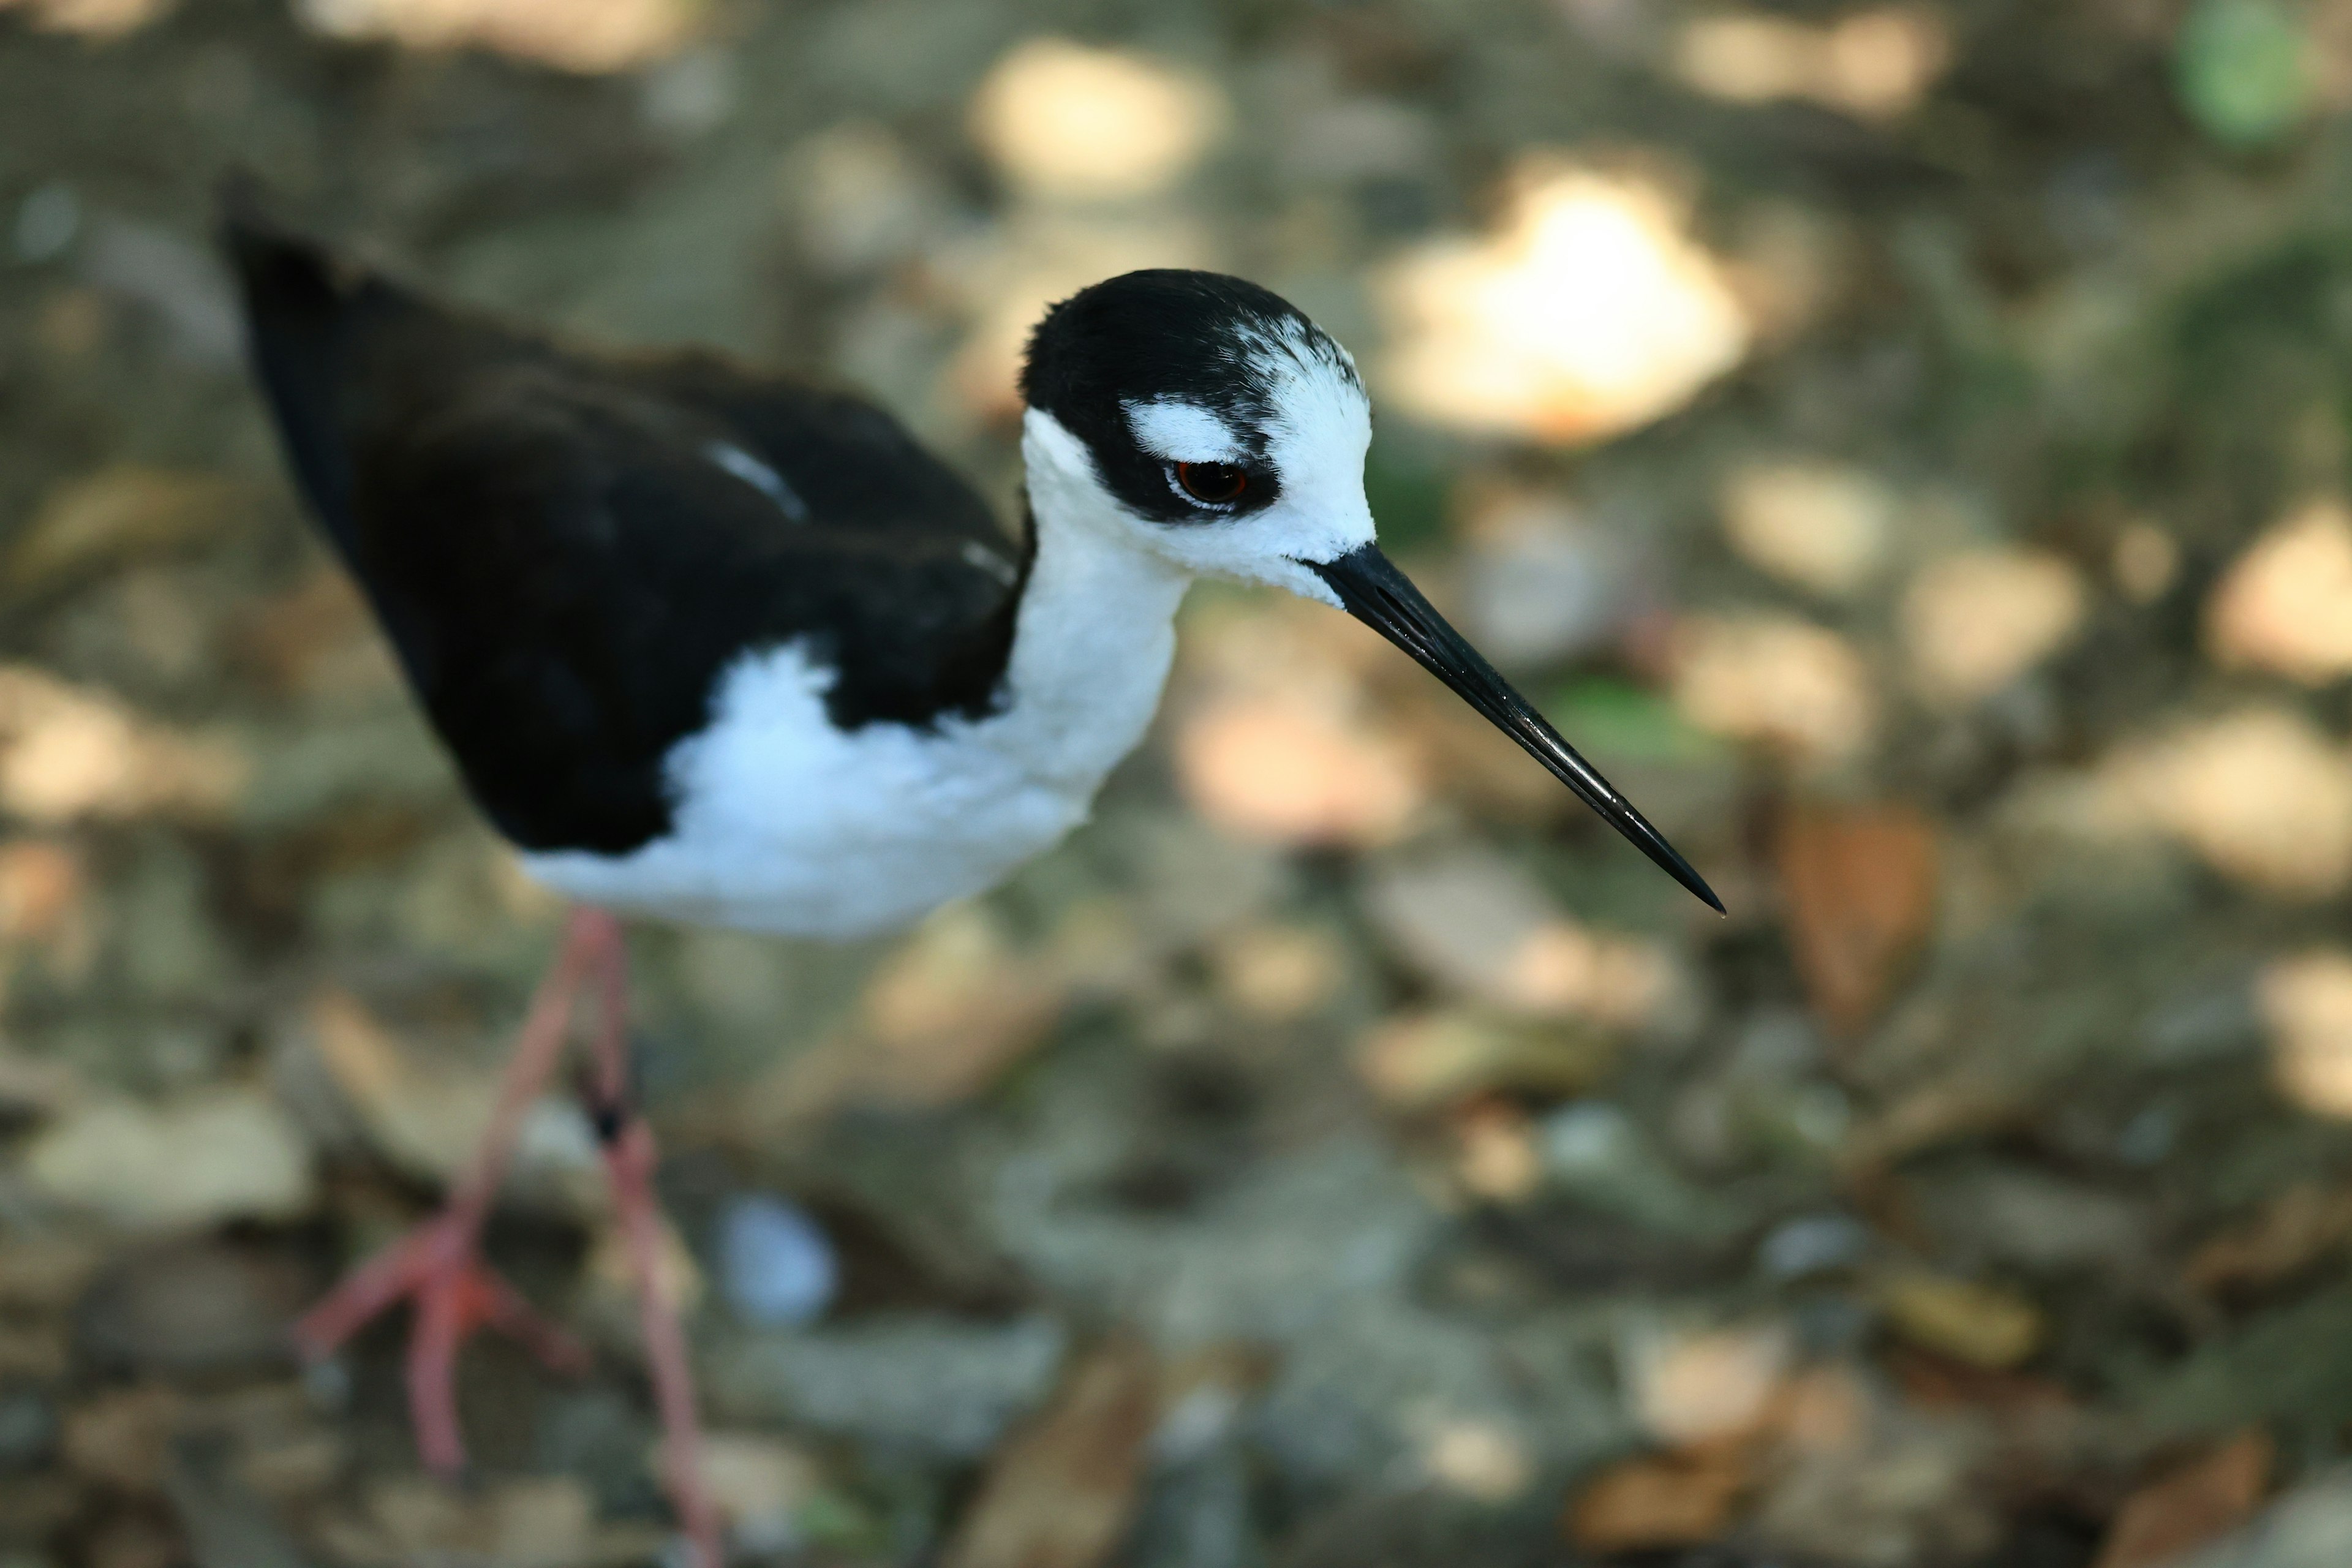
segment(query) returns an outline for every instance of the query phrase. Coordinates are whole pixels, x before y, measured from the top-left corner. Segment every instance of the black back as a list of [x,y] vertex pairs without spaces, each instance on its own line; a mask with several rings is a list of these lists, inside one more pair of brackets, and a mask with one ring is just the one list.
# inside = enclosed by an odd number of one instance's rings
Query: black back
[[[301,490],[367,595],[475,799],[501,832],[522,847],[625,853],[665,834],[671,819],[663,759],[709,721],[717,678],[740,654],[802,639],[837,673],[826,708],[843,729],[984,714],[999,695],[1033,542],[1012,547],[980,498],[880,409],[856,397],[753,373],[699,351],[632,359],[591,356],[419,297],[257,216],[234,196],[225,236],[243,288],[252,354]],[[786,500],[712,460],[714,443],[749,455],[783,479]]]

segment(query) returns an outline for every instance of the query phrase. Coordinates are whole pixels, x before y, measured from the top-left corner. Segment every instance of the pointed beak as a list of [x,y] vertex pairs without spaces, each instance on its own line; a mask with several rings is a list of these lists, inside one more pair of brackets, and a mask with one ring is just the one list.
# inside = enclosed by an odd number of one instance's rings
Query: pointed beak
[[1412,657],[1509,737],[1676,881],[1721,914],[1725,906],[1706,882],[1654,827],[1584,759],[1434,609],[1405,576],[1375,546],[1368,544],[1328,563],[1307,563],[1334,592],[1347,610]]

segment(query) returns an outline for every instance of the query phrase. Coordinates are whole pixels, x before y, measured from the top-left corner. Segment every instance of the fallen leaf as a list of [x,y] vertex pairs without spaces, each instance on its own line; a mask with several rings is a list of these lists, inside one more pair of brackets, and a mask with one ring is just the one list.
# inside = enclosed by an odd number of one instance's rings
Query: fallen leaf
[[195,1227],[234,1219],[289,1219],[308,1210],[316,1197],[309,1147],[275,1100],[251,1089],[224,1088],[197,1090],[159,1106],[122,1100],[96,1101],[64,1117],[37,1136],[25,1153],[25,1170],[36,1186],[58,1202],[98,1211],[119,1225],[156,1228]]
[[1750,1457],[1739,1445],[1721,1445],[1686,1453],[1633,1458],[1607,1468],[1575,1497],[1562,1521],[1569,1539],[1585,1552],[1604,1552],[1702,1545],[1722,1535],[1752,1479]]
[[157,1491],[161,1487],[172,1436],[179,1430],[185,1413],[185,1401],[177,1390],[161,1384],[144,1384],[101,1393],[67,1410],[63,1419],[59,1444],[65,1462],[75,1473],[124,1494],[138,1495]]
[[218,475],[124,465],[63,484],[45,497],[0,565],[0,584],[17,595],[47,591],[131,556],[175,548],[216,535],[243,513],[247,497],[237,484]]
[[2286,1097],[2307,1111],[2338,1119],[2352,1118],[2352,954],[2326,947],[2273,960],[2256,976],[2255,1002],[2269,1037],[2273,1078]]
[[1092,1568],[1109,1560],[1135,1506],[1147,1444],[1157,1424],[1159,1373],[1149,1352],[1138,1342],[1120,1340],[1105,1345],[1081,1360],[1048,1408],[998,1452],[944,1559],[948,1568]]
[[1605,1077],[1618,1051],[1605,1037],[1578,1026],[1502,1018],[1473,1012],[1450,1010],[1399,1016],[1379,1024],[1358,1043],[1355,1065],[1366,1083],[1390,1106],[1407,1110],[1433,1108],[1487,1091],[1520,1089],[1558,1097],[1590,1088]]
[[1674,626],[1672,659],[1675,700],[1690,721],[1702,730],[1767,747],[1802,766],[1827,766],[1848,761],[1864,749],[1877,726],[1877,700],[1869,670],[1850,642],[1832,631],[1799,617],[1764,612],[1735,616],[1684,617]]
[[2256,668],[2278,673],[2306,686],[2321,686],[2352,672],[2352,514],[2340,499],[2329,498],[2312,502],[2267,530],[2222,577],[2207,606],[2206,638],[2213,658],[2225,668]]
[[1893,1274],[1877,1282],[1874,1294],[1895,1331],[1914,1343],[1979,1368],[2005,1369],[2023,1362],[2041,1344],[2044,1326],[2042,1314],[2033,1303],[2008,1289],[1922,1271]]
[[1938,563],[1922,572],[1906,595],[1902,606],[1905,637],[1918,684],[1928,697],[1948,706],[1963,705],[1993,694],[2075,638],[2084,619],[2086,596],[2079,574],[2064,560],[2047,553],[2004,550],[1967,554]]
[[373,1481],[355,1514],[334,1514],[322,1521],[320,1533],[337,1560],[359,1568],[405,1568],[421,1562],[493,1562],[500,1568],[623,1568],[658,1557],[666,1532],[641,1524],[597,1524],[592,1499],[581,1482],[569,1477],[518,1479],[467,1492],[423,1477],[401,1476]]
[[147,720],[108,694],[63,682],[32,665],[0,666],[0,807],[34,823],[60,823],[82,817],[131,817],[158,813],[200,818],[217,816],[236,800],[250,772],[249,760],[224,738],[182,732]]
[[1452,1492],[1490,1503],[1505,1502],[1523,1493],[1533,1477],[1534,1463],[1525,1439],[1508,1427],[1491,1421],[1459,1419],[1441,1423],[1428,1436],[1421,1455],[1423,1468],[1433,1480]]
[[1864,587],[1882,564],[1896,518],[1898,500],[1884,483],[1858,468],[1819,462],[1776,462],[1748,465],[1733,473],[1717,499],[1727,539],[1738,553],[1759,570],[1827,597],[1845,597]]
[[[446,1186],[469,1168],[494,1111],[499,1087],[499,1068],[415,1047],[347,992],[330,986],[313,995],[293,1047],[323,1068],[347,1136],[353,1122],[370,1151],[411,1176]],[[526,1110],[513,1160],[502,1185],[505,1194],[583,1215],[602,1212],[603,1172],[584,1115],[572,1100],[543,1094]]]
[[1022,43],[994,65],[972,97],[971,132],[993,164],[1025,192],[1053,200],[1133,197],[1164,189],[1196,163],[1228,118],[1228,104],[1213,81],[1147,55],[1087,47],[1049,37]]
[[1794,956],[1815,1010],[1832,1034],[1850,1037],[1870,1024],[1892,994],[1931,928],[1937,901],[1939,854],[1935,826],[1925,816],[1906,806],[1801,807],[1790,811],[1780,826],[1778,857]]
[[2069,1408],[2075,1401],[2063,1386],[2049,1379],[2015,1371],[1975,1365],[1911,1346],[1892,1347],[1884,1357],[1885,1368],[1911,1404],[1927,1410],[1969,1410],[1998,1413],[2053,1412]]
[[[706,1492],[733,1537],[747,1552],[773,1552],[791,1549],[796,1540],[796,1516],[821,1488],[821,1473],[817,1462],[803,1447],[762,1431],[706,1431],[700,1446],[700,1469]],[[664,1473],[658,1445],[650,1461],[656,1473]]]
[[2352,1191],[2332,1189],[2309,1181],[2295,1183],[2269,1200],[2255,1215],[2209,1238],[2197,1248],[2182,1269],[2183,1280],[2196,1290],[2213,1293],[2263,1287],[2301,1272],[2352,1238]]
[[1685,1447],[1744,1437],[1755,1432],[1766,1420],[1787,1374],[1795,1346],[1785,1328],[1769,1323],[1685,1333],[1655,1332],[1637,1336],[1626,1349],[1624,1383],[1629,1411],[1650,1436],[1673,1447]]
[[1513,172],[1501,226],[1484,237],[1450,236],[1419,244],[1382,269],[1374,288],[1389,329],[1389,349],[1378,368],[1382,387],[1414,413],[1442,425],[1562,443],[1595,441],[1665,416],[1745,357],[1751,332],[1717,259],[1692,237],[1686,205],[1657,183],[1533,155]]
[[2213,1452],[2169,1471],[2131,1494],[2117,1512],[2093,1568],[2154,1568],[2175,1562],[2226,1533],[2254,1513],[2268,1488],[2275,1457],[2272,1440],[2259,1428],[2243,1432]]
[[930,1106],[950,1104],[979,1093],[1045,1038],[1066,1000],[1071,987],[1054,955],[1019,951],[999,921],[980,904],[961,904],[942,910],[921,924],[869,980],[856,1016],[845,1028],[780,1067],[769,1080],[738,1097],[732,1121],[737,1136],[756,1136],[758,1130],[798,1123],[844,1105]]
[[1672,960],[1657,942],[1594,930],[1569,919],[1524,868],[1496,849],[1467,847],[1385,858],[1367,874],[1363,904],[1381,936],[1421,972],[1480,1004],[1514,1013],[1553,1018],[1583,1018],[1609,1027],[1636,1028],[1655,1015],[1674,983]]
[[1188,797],[1203,816],[1243,838],[1287,845],[1377,845],[1397,838],[1423,803],[1423,786],[1406,752],[1383,727],[1296,694],[1233,694],[1203,705],[1181,723],[1174,748],[1178,771]]

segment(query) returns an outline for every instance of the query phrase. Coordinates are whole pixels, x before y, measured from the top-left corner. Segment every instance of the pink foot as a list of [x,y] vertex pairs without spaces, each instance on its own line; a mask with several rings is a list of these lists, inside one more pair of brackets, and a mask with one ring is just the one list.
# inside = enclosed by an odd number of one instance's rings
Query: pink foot
[[589,1370],[590,1353],[575,1337],[539,1312],[479,1261],[477,1242],[479,1217],[454,1208],[425,1223],[362,1264],[294,1326],[294,1342],[306,1361],[324,1360],[375,1316],[404,1299],[415,1302],[415,1319],[407,1351],[406,1381],[420,1456],[429,1469],[452,1477],[464,1468],[466,1455],[457,1413],[454,1381],[457,1352],[477,1329],[492,1328],[511,1336],[552,1370],[576,1376]]
[[577,993],[593,985],[602,1005],[593,1043],[591,1101],[623,1232],[639,1279],[640,1317],[665,1439],[664,1477],[698,1568],[721,1568],[720,1530],[701,1475],[698,1423],[683,1328],[658,1279],[662,1233],[652,1180],[656,1156],[651,1131],[632,1110],[627,1092],[625,952],[620,927],[609,913],[580,909],[570,917],[561,947],[525,1023],[480,1150],[445,1212],[365,1262],[295,1326],[294,1340],[306,1359],[322,1359],[378,1314],[403,1300],[414,1301],[415,1317],[405,1374],[421,1458],[437,1473],[456,1474],[466,1458],[455,1405],[454,1376],[457,1351],[476,1329],[488,1327],[506,1332],[558,1371],[584,1371],[590,1359],[581,1342],[533,1309],[478,1261],[478,1234],[511,1154],[523,1111],[548,1080],[562,1051]]

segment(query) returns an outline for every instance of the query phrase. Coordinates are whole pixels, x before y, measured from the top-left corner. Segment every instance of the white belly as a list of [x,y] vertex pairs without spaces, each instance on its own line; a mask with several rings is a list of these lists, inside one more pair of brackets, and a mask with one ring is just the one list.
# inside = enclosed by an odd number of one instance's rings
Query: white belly
[[526,854],[522,862],[532,876],[567,897],[619,910],[779,934],[836,937],[867,935],[909,923],[942,903],[983,890],[1084,821],[1102,778],[1140,740],[1163,685],[1173,639],[1164,633],[1119,668],[1097,669],[1081,701],[1061,692],[1024,693],[1016,676],[1005,711],[976,721],[951,718],[930,733],[884,722],[845,732],[828,721],[823,698],[832,676],[793,647],[750,656],[721,679],[711,728],[679,744],[667,763],[674,800],[672,833],[625,856],[573,851]]

